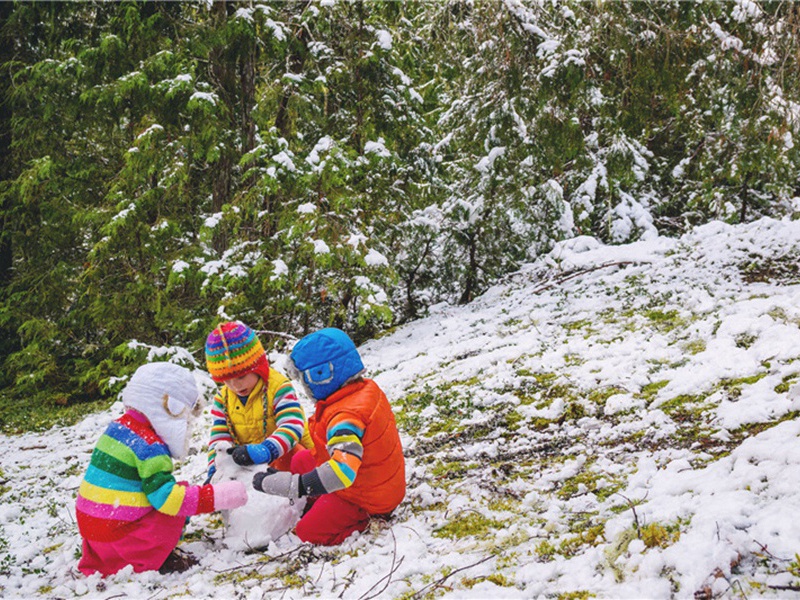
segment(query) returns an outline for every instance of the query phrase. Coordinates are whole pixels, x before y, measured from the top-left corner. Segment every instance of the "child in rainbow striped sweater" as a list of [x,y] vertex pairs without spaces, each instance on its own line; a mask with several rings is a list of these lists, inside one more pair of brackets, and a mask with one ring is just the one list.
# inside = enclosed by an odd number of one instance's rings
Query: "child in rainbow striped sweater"
[[214,381],[223,384],[215,396],[211,413],[213,419],[209,444],[208,482],[216,471],[216,446],[221,442],[228,442],[235,446],[227,450],[237,465],[269,464],[280,471],[289,471],[292,457],[298,449],[313,447],[304,411],[289,379],[270,365],[260,340],[251,328],[240,322],[223,322],[208,335],[205,348],[207,368]]
[[187,453],[191,419],[197,412],[199,395],[192,372],[175,364],[160,362],[140,366],[121,393],[126,412],[110,424],[97,443],[77,497],[76,512],[79,531],[83,539],[83,552],[77,568],[87,576],[98,571],[104,576],[113,574],[131,564],[135,573],[159,569],[162,573],[185,570],[197,562],[191,555],[181,556],[176,549],[188,516],[239,507],[247,502],[246,487],[236,480],[213,485],[193,486],[175,480],[173,474],[173,457],[180,458]]

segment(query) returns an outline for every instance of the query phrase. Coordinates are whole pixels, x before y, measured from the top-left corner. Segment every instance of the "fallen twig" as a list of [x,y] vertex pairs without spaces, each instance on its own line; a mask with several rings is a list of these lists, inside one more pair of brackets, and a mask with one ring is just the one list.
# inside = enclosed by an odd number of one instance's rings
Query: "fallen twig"
[[[216,570],[212,569],[212,571],[219,574],[232,572],[238,570],[265,564],[267,563],[263,561],[256,561],[222,570]],[[303,550],[304,546],[298,546],[298,547],[276,556],[272,557],[268,557],[270,561],[281,559]]]
[[[622,497],[627,503],[632,512],[634,519],[634,524],[638,539],[641,539],[641,529],[638,516],[636,512],[635,505],[634,501],[633,501],[621,493],[617,492],[616,494]],[[640,501],[643,501],[647,496],[646,494],[644,499],[643,497]]]
[[616,266],[624,266],[642,264],[642,263],[635,261],[616,261],[614,262],[608,262],[588,268],[576,270],[566,275],[556,278],[550,282],[537,288],[532,291],[533,294],[538,294],[549,289],[581,275],[605,268]]
[[436,589],[449,578],[460,572],[475,567],[495,557],[494,555],[490,555],[472,564],[454,570],[443,577],[435,581],[413,594],[410,598],[415,599],[422,597],[427,592],[432,589]]
[[[397,556],[397,550],[396,537],[390,528],[390,531],[393,541],[393,545],[392,562],[390,568],[389,573],[380,579],[359,598],[359,600],[370,600],[379,596],[385,591],[391,581],[392,576],[402,564],[405,557],[401,557],[399,561],[396,560]],[[374,594],[369,595],[384,579],[385,581],[383,587]]]
[[794,585],[768,585],[767,588],[777,590],[792,591],[800,591],[800,586]]
[[286,339],[295,341],[299,338],[290,334],[279,332],[268,330],[255,330],[256,333],[260,335],[264,334],[282,337]]
[[792,559],[783,558],[776,556],[769,551],[766,545],[763,544],[757,540],[752,540],[760,547],[761,551],[771,558],[777,561],[786,562],[791,562]]

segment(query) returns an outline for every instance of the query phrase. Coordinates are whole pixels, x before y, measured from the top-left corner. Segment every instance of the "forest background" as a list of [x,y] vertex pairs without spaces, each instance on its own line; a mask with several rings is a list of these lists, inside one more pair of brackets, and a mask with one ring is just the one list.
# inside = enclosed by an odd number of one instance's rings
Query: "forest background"
[[204,337],[221,319],[238,318],[260,330],[270,349],[320,326],[342,326],[359,342],[421,316],[438,303],[465,303],[563,239],[586,234],[610,244],[679,233],[713,219],[736,223],[800,213],[800,155],[795,143],[800,113],[800,4],[792,2],[559,2],[528,0],[404,2],[271,1],[267,2],[0,2],[0,224],[0,428],[6,431],[45,427],[113,399],[126,375],[154,354],[201,366]]

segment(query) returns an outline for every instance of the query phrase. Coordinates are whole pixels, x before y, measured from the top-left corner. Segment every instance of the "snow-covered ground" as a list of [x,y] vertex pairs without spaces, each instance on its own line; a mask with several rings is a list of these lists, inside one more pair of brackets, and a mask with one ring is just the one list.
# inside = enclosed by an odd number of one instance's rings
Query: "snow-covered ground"
[[[560,598],[782,597],[800,584],[800,443],[800,222],[764,220],[746,226],[705,225],[679,239],[658,238],[613,248],[586,237],[570,240],[465,307],[438,307],[427,317],[361,346],[365,364],[393,401],[406,450],[409,487],[406,501],[389,523],[378,523],[335,548],[309,547],[289,533],[255,554],[226,548],[219,516],[193,517],[182,547],[200,557],[200,564],[182,575],[120,573],[104,580],[78,575],[74,567],[81,546],[74,518],[74,498],[96,439],[121,405],[71,427],[0,439],[0,595],[4,598],[208,598]],[[178,476],[199,484],[206,468],[202,447],[209,416],[194,435],[194,453],[178,467]],[[270,358],[281,369],[286,356]]]

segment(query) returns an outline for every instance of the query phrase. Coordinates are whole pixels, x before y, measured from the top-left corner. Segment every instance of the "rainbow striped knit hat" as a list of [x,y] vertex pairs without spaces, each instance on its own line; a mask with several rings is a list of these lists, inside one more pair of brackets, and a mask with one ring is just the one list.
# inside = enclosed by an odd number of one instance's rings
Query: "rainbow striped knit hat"
[[215,382],[221,383],[229,379],[240,377],[255,371],[263,373],[268,369],[268,360],[262,345],[255,332],[248,326],[240,322],[224,322],[219,325],[208,335],[205,347],[206,363],[208,371]]

